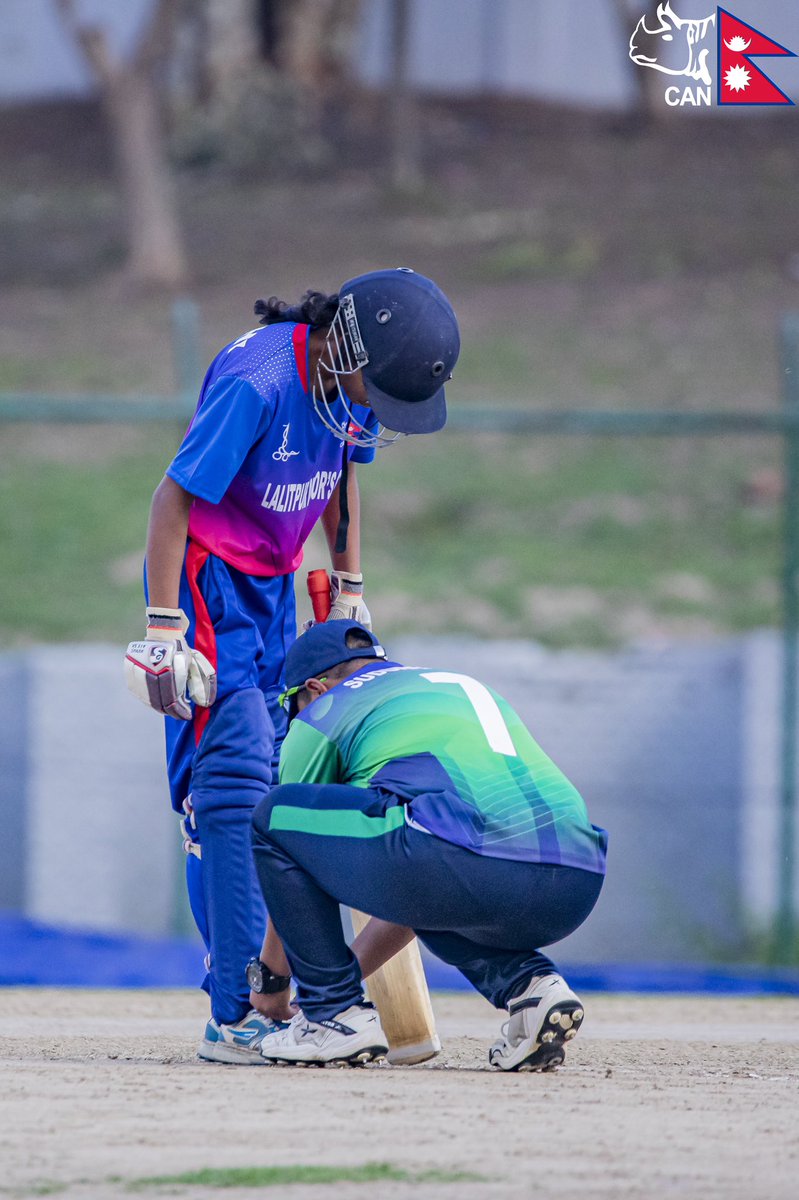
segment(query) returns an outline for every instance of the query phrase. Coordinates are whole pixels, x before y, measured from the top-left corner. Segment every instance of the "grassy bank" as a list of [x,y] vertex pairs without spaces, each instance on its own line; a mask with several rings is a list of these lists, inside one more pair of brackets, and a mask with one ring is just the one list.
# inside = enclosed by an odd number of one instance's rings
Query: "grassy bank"
[[[638,637],[671,636],[701,637],[773,623],[778,619],[779,511],[776,494],[753,494],[751,482],[762,470],[768,482],[776,447],[767,441],[749,444],[743,456],[739,440],[533,438],[443,433],[432,439],[412,439],[379,453],[376,464],[360,470],[364,512],[364,566],[374,619],[384,631],[476,632],[484,635],[534,637],[548,644],[616,645]],[[149,498],[181,434],[175,426],[121,427],[43,427],[16,432],[0,453],[0,634],[6,647],[31,640],[102,639],[126,642],[142,625],[141,568]],[[321,542],[315,535],[305,560],[308,567],[326,564]]]

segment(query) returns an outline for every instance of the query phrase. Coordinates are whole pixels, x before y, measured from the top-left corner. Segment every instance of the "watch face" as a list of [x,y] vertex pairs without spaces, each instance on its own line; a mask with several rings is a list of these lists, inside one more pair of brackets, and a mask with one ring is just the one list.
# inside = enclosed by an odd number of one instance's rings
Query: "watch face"
[[263,986],[263,974],[260,962],[257,960],[252,960],[247,964],[246,971],[247,981],[250,987],[255,992],[259,994]]

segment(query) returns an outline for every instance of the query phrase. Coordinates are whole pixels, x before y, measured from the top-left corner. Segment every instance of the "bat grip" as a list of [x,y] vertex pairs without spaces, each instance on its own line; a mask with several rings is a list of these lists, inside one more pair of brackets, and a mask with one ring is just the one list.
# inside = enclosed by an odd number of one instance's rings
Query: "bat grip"
[[315,621],[322,623],[327,620],[331,609],[330,584],[330,579],[326,569],[316,569],[309,572],[307,576],[307,587],[311,602]]

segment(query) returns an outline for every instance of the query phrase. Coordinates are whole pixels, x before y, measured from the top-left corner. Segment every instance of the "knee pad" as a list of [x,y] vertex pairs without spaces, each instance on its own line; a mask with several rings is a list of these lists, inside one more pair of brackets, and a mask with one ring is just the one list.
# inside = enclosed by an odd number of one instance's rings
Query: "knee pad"
[[257,687],[230,694],[214,706],[197,750],[192,776],[192,804],[197,815],[212,808],[232,806],[253,808],[266,795],[272,778],[271,763],[275,733],[263,694]]

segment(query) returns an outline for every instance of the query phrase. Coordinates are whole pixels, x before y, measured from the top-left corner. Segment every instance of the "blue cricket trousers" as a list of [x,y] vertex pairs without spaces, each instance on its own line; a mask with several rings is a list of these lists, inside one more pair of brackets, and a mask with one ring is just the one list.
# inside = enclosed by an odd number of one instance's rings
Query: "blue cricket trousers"
[[287,784],[275,788],[258,804],[253,817],[253,847],[258,877],[270,917],[282,939],[297,987],[297,1001],[307,1017],[317,1020],[330,1018],[363,999],[360,969],[345,940],[338,907],[341,903],[390,922],[413,928],[422,943],[443,960],[459,969],[473,986],[499,1009],[525,988],[532,976],[556,970],[539,948],[564,939],[584,921],[594,907],[604,879],[601,875],[570,867],[507,860],[480,855],[406,825],[402,805],[386,808],[385,793],[344,785]]
[[188,800],[193,820],[184,822],[188,837],[187,884],[192,913],[208,950],[208,973],[202,987],[210,994],[212,1015],[221,1023],[235,1023],[249,1011],[249,989],[245,974],[246,962],[260,951],[266,924],[266,915],[251,853],[251,817],[256,804],[265,796],[276,773],[277,759],[287,720],[276,699],[282,687],[285,652],[296,636],[293,576],[255,577],[244,574],[189,540],[180,586],[180,603],[190,621],[187,639],[217,667],[218,697],[211,710],[194,706],[191,723],[165,717],[168,773],[173,808],[180,813]]

